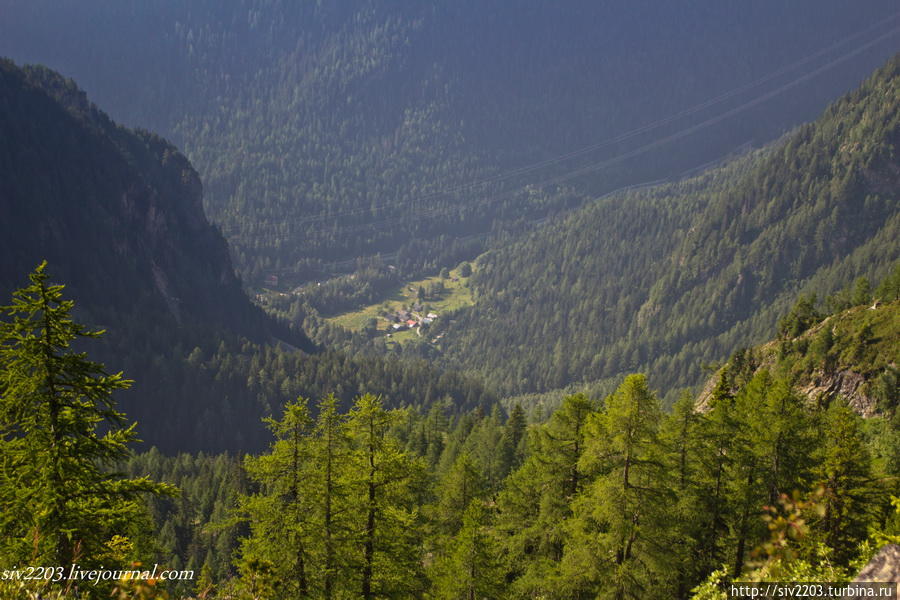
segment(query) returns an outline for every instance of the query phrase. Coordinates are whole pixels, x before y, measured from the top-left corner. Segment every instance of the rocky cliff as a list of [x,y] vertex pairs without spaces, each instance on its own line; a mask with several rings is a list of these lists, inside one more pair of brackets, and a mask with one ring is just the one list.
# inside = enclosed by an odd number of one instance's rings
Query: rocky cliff
[[733,386],[762,368],[789,377],[797,391],[815,405],[825,405],[841,397],[862,417],[872,417],[896,406],[898,390],[898,368],[900,364],[900,301],[886,303],[875,302],[870,305],[857,306],[822,319],[798,335],[784,337],[760,346],[738,352],[707,381],[698,399],[697,408],[703,412],[707,409],[714,389],[727,371]]

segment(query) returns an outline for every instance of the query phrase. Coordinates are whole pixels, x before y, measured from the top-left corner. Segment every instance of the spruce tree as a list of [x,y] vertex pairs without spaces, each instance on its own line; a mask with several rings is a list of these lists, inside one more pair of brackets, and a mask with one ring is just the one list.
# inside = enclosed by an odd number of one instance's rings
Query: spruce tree
[[107,545],[114,536],[126,534],[142,509],[141,494],[172,494],[174,487],[154,483],[147,478],[127,479],[109,471],[113,464],[130,456],[129,444],[136,441],[136,424],[126,424],[126,415],[116,410],[113,393],[129,388],[130,383],[121,373],[108,374],[103,367],[72,347],[74,343],[99,337],[103,331],[91,331],[71,318],[74,301],[63,299],[63,285],[50,285],[45,262],[29,275],[30,285],[13,293],[12,304],[0,310],[8,318],[0,323],[0,506],[0,555],[5,561],[66,566],[76,561],[83,566],[104,562],[109,567],[114,556]]

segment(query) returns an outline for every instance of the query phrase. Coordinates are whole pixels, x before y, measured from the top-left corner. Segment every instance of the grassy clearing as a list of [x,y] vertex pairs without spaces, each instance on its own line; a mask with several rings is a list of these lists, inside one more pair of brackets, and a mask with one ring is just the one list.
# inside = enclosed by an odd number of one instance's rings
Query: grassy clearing
[[[330,323],[355,331],[362,331],[370,319],[376,319],[378,332],[389,333],[391,322],[382,315],[386,312],[392,313],[404,308],[409,309],[416,303],[419,288],[430,289],[438,282],[443,282],[444,292],[437,296],[428,298],[422,303],[424,308],[420,313],[434,312],[440,317],[443,313],[473,304],[472,294],[468,286],[468,279],[460,277],[457,270],[452,270],[449,278],[443,280],[438,276],[406,283],[396,288],[389,297],[379,303],[368,306],[360,310],[342,314],[327,319]],[[392,332],[392,339],[398,342],[416,339],[419,337],[415,330]],[[428,335],[423,333],[423,339]]]

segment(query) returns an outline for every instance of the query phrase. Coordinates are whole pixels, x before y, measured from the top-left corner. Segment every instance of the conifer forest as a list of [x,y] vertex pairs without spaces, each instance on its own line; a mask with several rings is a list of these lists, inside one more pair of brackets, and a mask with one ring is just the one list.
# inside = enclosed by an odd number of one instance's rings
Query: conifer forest
[[898,598],[900,575],[900,7],[893,0],[497,1],[449,0],[0,0],[0,600],[720,600],[786,597]]

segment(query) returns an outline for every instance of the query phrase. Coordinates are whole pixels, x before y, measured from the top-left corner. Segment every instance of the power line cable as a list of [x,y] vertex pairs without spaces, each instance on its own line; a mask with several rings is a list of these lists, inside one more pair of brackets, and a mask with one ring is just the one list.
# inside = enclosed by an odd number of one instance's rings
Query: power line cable
[[[898,19],[900,11],[885,19],[864,29],[751,82],[734,88],[674,114],[594,144],[550,158],[455,187],[429,193],[419,198],[420,203],[442,196],[451,195],[484,185],[501,181],[563,162],[606,147],[623,142],[726,101],[786,74],[861,37]],[[809,78],[838,63],[858,54],[897,32],[893,29],[844,55],[833,60],[790,83],[787,87],[782,86],[773,91],[763,95],[761,102]],[[308,215],[293,222],[301,224],[322,220],[359,215],[397,206],[391,202],[359,208]],[[734,115],[736,108],[723,114],[725,118]],[[737,108],[743,110],[746,105]],[[701,125],[709,122],[705,120]],[[669,140],[671,136],[663,139]]]

